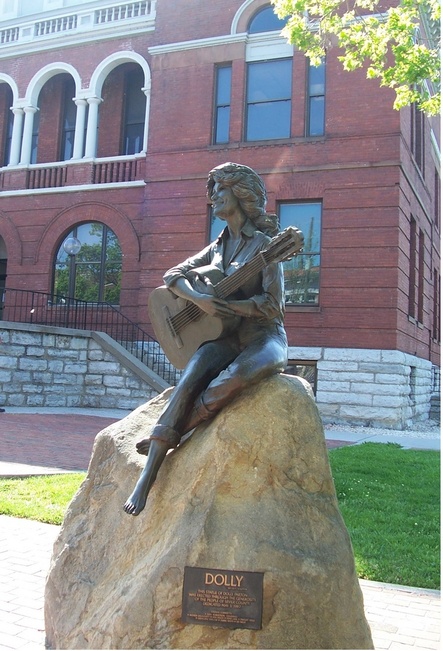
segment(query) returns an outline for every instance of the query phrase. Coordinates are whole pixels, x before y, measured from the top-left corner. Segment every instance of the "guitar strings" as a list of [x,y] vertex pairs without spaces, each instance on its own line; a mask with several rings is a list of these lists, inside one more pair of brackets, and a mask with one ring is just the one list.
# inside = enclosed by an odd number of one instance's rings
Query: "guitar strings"
[[[274,259],[282,254],[290,243],[283,239],[272,247],[272,251],[269,249],[261,252],[248,264],[238,270],[238,273],[231,276],[227,276],[216,285],[217,290],[217,296],[222,299],[227,297],[253,275],[268,265],[268,258]],[[168,319],[168,325],[176,334],[193,321],[197,320],[204,312],[194,303],[188,303],[182,310]]]
[[[174,331],[177,333],[191,322],[199,318],[203,312],[198,306],[192,303],[188,303],[180,312],[168,319],[168,322]],[[233,283],[230,277],[226,277],[217,284],[217,296],[220,298],[225,298],[238,286],[240,274]],[[242,271],[240,285],[247,280],[264,266],[262,260],[258,259],[257,261],[254,259],[249,267],[240,269]]]

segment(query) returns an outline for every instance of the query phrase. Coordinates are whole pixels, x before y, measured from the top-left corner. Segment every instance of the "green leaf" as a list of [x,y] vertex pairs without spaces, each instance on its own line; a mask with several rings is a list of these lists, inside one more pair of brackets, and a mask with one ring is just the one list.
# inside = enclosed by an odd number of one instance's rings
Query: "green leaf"
[[[366,66],[368,79],[379,79],[380,85],[393,89],[396,94],[394,108],[398,109],[415,101],[420,109],[430,115],[438,115],[440,111],[440,63],[439,22],[441,9],[439,0],[401,0],[399,5],[381,12],[378,3],[373,0],[350,0],[343,12],[343,3],[336,0],[271,0],[278,16],[287,20],[284,36],[309,57],[314,65],[318,65],[333,42],[338,44],[340,52],[337,56],[346,71],[353,71]],[[418,30],[424,22],[424,29]]]

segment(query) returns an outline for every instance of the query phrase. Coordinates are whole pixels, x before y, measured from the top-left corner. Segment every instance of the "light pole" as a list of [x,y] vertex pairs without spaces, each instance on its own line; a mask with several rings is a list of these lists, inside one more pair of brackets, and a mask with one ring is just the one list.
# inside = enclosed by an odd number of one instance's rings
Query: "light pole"
[[80,241],[77,237],[71,236],[64,241],[63,246],[64,251],[66,252],[69,258],[68,303],[66,313],[66,320],[65,325],[69,328],[70,319],[69,315],[71,302],[75,300],[76,269],[75,264],[75,257],[79,252],[82,245]]
[[80,241],[77,237],[71,236],[65,240],[63,244],[63,248],[69,257],[69,273],[68,298],[75,298],[75,257],[79,252],[82,245]]

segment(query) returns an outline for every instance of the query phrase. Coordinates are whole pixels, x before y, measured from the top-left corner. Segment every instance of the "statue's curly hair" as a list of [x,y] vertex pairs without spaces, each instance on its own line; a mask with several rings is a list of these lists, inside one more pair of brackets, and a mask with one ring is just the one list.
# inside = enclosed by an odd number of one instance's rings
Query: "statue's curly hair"
[[224,187],[229,187],[238,200],[242,209],[245,214],[255,225],[257,229],[271,236],[275,235],[278,231],[278,219],[276,215],[271,213],[266,213],[265,209],[267,198],[265,186],[263,181],[259,175],[251,168],[245,165],[229,162],[227,162],[212,169],[209,173],[207,183],[207,191],[208,197],[211,197],[215,183],[219,183]]

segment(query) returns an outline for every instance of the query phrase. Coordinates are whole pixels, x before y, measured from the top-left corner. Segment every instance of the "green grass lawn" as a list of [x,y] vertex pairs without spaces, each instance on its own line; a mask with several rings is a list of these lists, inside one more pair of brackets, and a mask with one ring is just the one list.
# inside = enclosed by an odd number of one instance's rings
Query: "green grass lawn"
[[[440,582],[440,452],[405,450],[395,444],[366,443],[362,445],[344,447],[330,451],[329,455],[340,508],[353,543],[358,577],[383,582],[438,589]],[[84,478],[86,473],[44,476],[22,479],[0,479],[0,513],[57,524],[61,523],[67,506]]]
[[436,589],[440,588],[440,453],[433,451],[419,451],[403,449],[395,444],[366,443],[362,445],[340,448],[330,451],[330,461],[341,511],[353,543],[358,577],[377,581]]
[[36,476],[27,478],[0,479],[0,514],[31,519],[53,524],[61,524],[68,505],[87,473],[74,473],[70,474]]

